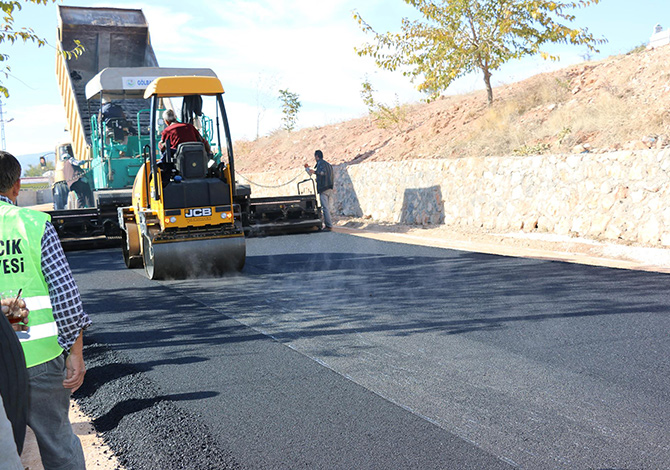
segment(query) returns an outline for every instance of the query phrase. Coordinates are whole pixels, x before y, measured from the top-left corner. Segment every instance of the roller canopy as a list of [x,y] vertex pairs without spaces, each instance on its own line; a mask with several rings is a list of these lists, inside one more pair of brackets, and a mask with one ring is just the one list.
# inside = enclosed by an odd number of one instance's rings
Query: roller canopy
[[222,85],[218,78],[209,76],[186,76],[174,77],[164,77],[154,80],[147,88],[144,94],[144,98],[147,99],[154,95],[160,97],[179,97],[185,95],[185,90],[188,90],[188,95],[215,95],[224,93]]

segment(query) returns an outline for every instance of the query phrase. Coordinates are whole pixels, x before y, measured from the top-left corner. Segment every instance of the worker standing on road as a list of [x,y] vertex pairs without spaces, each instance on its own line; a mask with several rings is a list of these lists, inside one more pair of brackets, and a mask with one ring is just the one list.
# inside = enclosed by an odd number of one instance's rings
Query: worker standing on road
[[316,163],[315,168],[310,168],[309,164],[305,163],[305,169],[309,175],[316,175],[316,180],[317,190],[323,211],[324,221],[324,226],[323,231],[332,231],[332,219],[331,215],[333,196],[334,179],[332,166],[323,158],[323,154],[321,150],[316,150],[314,155]]
[[0,267],[0,284],[3,290],[21,291],[26,306],[30,311],[30,329],[17,332],[25,356],[29,385],[29,402],[27,422],[36,435],[44,469],[85,469],[85,461],[80,441],[73,432],[68,416],[71,394],[81,386],[86,371],[83,356],[83,331],[92,323],[82,307],[80,295],[58,237],[48,214],[15,206],[20,189],[21,165],[13,155],[0,150]]
[[64,144],[57,149],[54,177],[54,184],[52,190],[55,210],[64,210],[67,206],[68,195],[70,190],[64,175],[64,163],[66,159],[71,158],[72,152],[67,149],[71,148],[70,144]]
[[70,149],[63,149],[56,158],[56,166],[54,176],[54,185],[52,189],[54,201],[54,210],[62,210],[68,208],[68,198],[71,191],[76,197],[76,204],[77,208],[94,207],[94,196],[88,181],[87,172],[81,167],[79,162],[72,156]]

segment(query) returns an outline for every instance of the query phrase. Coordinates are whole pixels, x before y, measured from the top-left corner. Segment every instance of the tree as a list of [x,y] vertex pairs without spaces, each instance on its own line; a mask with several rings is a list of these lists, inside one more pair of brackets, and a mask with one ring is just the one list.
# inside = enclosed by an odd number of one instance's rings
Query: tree
[[402,33],[378,33],[355,11],[354,16],[364,32],[373,34],[376,42],[355,49],[359,56],[371,56],[380,68],[392,71],[402,69],[405,76],[411,77],[412,82],[421,79],[417,89],[428,94],[433,100],[456,79],[466,74],[477,70],[482,72],[487,92],[488,105],[494,101],[491,80],[492,73],[509,60],[539,54],[545,59],[558,60],[558,56],[550,55],[541,49],[545,44],[558,43],[586,46],[590,51],[597,52],[596,46],[607,41],[596,38],[586,29],[574,29],[562,24],[574,21],[575,17],[569,10],[599,3],[601,0],[577,0],[571,1],[538,0],[402,0],[418,9],[427,22],[402,19]]
[[283,127],[289,132],[294,130],[297,120],[297,115],[301,105],[298,95],[285,89],[286,90],[279,90],[280,95],[280,99],[282,102],[282,111],[284,115],[282,119],[284,124]]
[[38,177],[42,175],[47,172],[55,169],[54,165],[52,161],[46,161],[44,166],[40,164],[36,165],[28,165],[28,168],[24,171],[24,175],[30,177]]
[[[23,27],[19,29],[15,29],[14,22],[16,12],[22,9],[21,3],[17,0],[12,0],[8,1],[0,1],[0,6],[3,16],[3,22],[0,28],[0,43],[8,43],[12,44],[21,39],[24,43],[30,41],[37,44],[38,48],[49,44],[45,39],[37,35],[32,28]],[[84,52],[84,48],[79,41],[75,40],[75,49],[68,51],[58,51],[68,58],[80,56]],[[50,0],[23,0],[24,3],[30,3],[47,5]],[[9,97],[9,90],[0,82],[0,93],[3,93],[5,97]],[[7,78],[11,69],[7,64],[0,71]],[[7,62],[9,58],[9,54],[0,53],[0,62]],[[57,0],[51,0],[54,4]]]
[[360,95],[370,114],[376,118],[378,127],[385,129],[395,125],[399,131],[403,131],[403,125],[406,120],[406,110],[405,106],[400,105],[397,94],[394,106],[390,106],[384,103],[378,102],[374,97],[375,90],[367,77],[362,84]]

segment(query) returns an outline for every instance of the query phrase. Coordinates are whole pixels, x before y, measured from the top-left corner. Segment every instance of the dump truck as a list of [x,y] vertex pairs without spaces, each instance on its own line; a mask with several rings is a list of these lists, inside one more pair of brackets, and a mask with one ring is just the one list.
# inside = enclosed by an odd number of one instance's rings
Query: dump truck
[[[86,50],[79,58],[68,58],[61,54],[57,54],[56,69],[58,83],[66,113],[67,127],[71,137],[70,144],[57,147],[57,163],[64,158],[73,158],[84,171],[93,196],[89,208],[75,202],[83,198],[71,197],[65,209],[60,207],[48,212],[66,248],[88,247],[92,244],[117,244],[122,243],[117,208],[131,205],[131,187],[151,152],[151,143],[161,129],[161,120],[150,114],[149,101],[143,96],[147,87],[155,78],[177,76],[217,77],[212,70],[204,68],[173,68],[159,67],[150,39],[148,24],[141,10],[130,9],[62,6],[58,5],[58,39],[61,50],[73,49],[76,39]],[[236,206],[236,216],[247,236],[312,231],[321,228],[321,213],[312,179],[298,183],[296,196],[252,198],[249,185],[236,185],[232,197]],[[211,127],[199,129],[209,141],[215,140],[210,122],[204,121]],[[106,117],[106,105],[119,107],[123,113]],[[165,109],[174,109],[170,97],[159,100]],[[235,177],[233,162],[231,178]]]
[[[87,247],[93,244],[119,244],[120,238],[116,208],[120,206],[130,204],[131,188],[136,174],[143,162],[137,149],[142,144],[136,135],[119,140],[119,135],[107,134],[105,130],[106,123],[101,122],[101,99],[112,95],[113,99],[128,98],[124,105],[129,116],[141,120],[140,110],[148,108],[141,92],[135,92],[130,81],[137,76],[136,69],[157,68],[158,63],[150,42],[148,26],[142,10],[76,7],[58,5],[58,41],[61,50],[71,50],[77,40],[86,50],[79,58],[69,58],[59,53],[56,57],[56,75],[65,111],[70,140],[68,144],[59,145],[56,150],[56,167],[62,166],[64,160],[72,158],[85,173],[85,178],[93,196],[89,207],[82,207],[71,194],[65,208],[56,205],[50,213],[54,225],[65,247]],[[128,71],[127,84],[116,84],[105,93],[109,74],[104,71],[109,68]],[[55,190],[64,188],[63,181],[55,181]]]

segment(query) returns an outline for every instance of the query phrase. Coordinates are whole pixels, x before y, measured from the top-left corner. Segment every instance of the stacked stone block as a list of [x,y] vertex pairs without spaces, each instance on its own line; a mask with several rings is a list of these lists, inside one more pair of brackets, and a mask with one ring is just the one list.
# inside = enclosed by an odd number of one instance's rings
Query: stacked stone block
[[[538,232],[651,246],[670,246],[670,149],[605,153],[586,153],[574,155],[551,155],[411,160],[392,162],[369,162],[335,167],[336,181],[336,214],[341,216],[364,217],[377,222],[422,225],[442,224],[455,228],[460,227],[491,232]],[[293,171],[246,175],[252,182],[267,186],[277,186],[279,182],[302,178],[297,170]],[[265,188],[252,185],[252,195],[256,197],[295,194],[295,184],[280,187]]]

